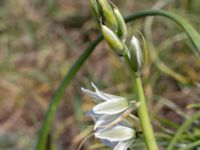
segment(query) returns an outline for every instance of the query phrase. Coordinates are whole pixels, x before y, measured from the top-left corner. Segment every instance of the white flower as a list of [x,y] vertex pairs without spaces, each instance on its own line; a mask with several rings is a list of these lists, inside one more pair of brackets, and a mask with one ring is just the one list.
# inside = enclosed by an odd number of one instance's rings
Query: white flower
[[132,107],[134,102],[135,101],[130,101],[125,98],[118,96],[113,95],[102,92],[92,83],[92,87],[93,86],[95,90],[94,92],[90,90],[82,88],[81,88],[84,93],[92,97],[98,104],[91,109],[87,114],[91,117],[92,117],[95,123],[94,127],[95,133],[95,137],[100,139],[104,144],[113,148],[113,150],[127,150],[130,145],[135,139],[135,130],[131,128],[130,127],[129,123],[125,118],[130,114],[134,107]]
[[[124,118],[119,119],[121,115],[125,113],[130,110],[132,102],[122,97],[109,94],[102,92],[92,83],[93,88],[94,86],[95,92],[91,91],[87,89],[81,88],[84,93],[92,97],[93,97],[95,102],[99,102],[93,109],[86,114],[89,114],[87,115],[92,117],[95,123],[94,129],[96,129],[99,127],[105,127],[105,125],[109,126],[111,123],[112,125],[114,121],[115,122],[117,123],[122,120]],[[116,121],[116,120],[120,120],[117,122]]]
[[135,139],[135,130],[131,128],[125,126],[119,125],[118,125],[108,129],[102,129],[95,132],[95,137],[101,139],[104,144],[109,146],[114,148],[112,149],[114,150],[127,150],[130,145]]

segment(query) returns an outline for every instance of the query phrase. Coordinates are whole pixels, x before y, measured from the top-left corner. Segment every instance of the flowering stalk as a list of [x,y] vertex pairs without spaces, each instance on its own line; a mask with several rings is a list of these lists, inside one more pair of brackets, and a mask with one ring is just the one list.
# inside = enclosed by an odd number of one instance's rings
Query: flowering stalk
[[[115,52],[115,53],[124,58],[130,69],[134,75],[136,86],[137,99],[138,99],[139,106],[137,110],[140,122],[144,136],[147,149],[150,150],[158,150],[157,144],[155,139],[153,130],[149,117],[144,94],[141,78],[141,70],[143,66],[147,61],[147,54],[145,42],[143,36],[143,47],[144,45],[143,52],[140,46],[139,42],[136,37],[133,36],[130,43],[130,46],[127,46],[125,42],[126,42],[127,30],[125,22],[119,10],[115,5],[110,2],[106,0],[90,0],[91,7],[93,11],[93,15],[95,16],[99,23],[100,23],[102,32],[105,39],[109,45]],[[94,10],[98,10],[94,12]]]
[[[143,37],[143,52],[140,46],[139,42],[136,37],[133,36],[131,40],[130,52],[132,57],[135,60],[133,64],[135,65],[133,67],[129,65],[131,70],[133,73],[134,78],[135,80],[136,88],[137,98],[140,104],[140,105],[137,110],[141,126],[145,139],[146,146],[148,150],[158,150],[158,148],[151,123],[150,120],[148,113],[148,111],[144,94],[144,92],[141,77],[141,69],[143,64],[148,61],[146,56],[145,51],[146,53],[145,47],[146,49],[145,41]],[[127,61],[129,62],[125,61],[129,64],[131,60],[129,58],[125,57]]]
[[144,137],[146,146],[148,150],[158,150],[158,148],[154,134],[153,130],[148,113],[148,111],[144,94],[143,85],[142,86],[141,76],[139,71],[135,71],[134,66],[132,66],[131,61],[127,55],[124,55],[124,58],[130,69],[132,71],[136,86],[136,89],[137,99],[140,105],[139,106],[137,109],[137,112],[139,117],[140,123]]
[[135,74],[135,80],[137,92],[137,97],[140,103],[140,105],[137,110],[137,111],[139,118],[143,133],[145,138],[145,142],[148,150],[158,150],[157,144],[154,135],[153,130],[149,117],[147,108],[145,99],[144,92],[140,75],[139,76],[136,72]]

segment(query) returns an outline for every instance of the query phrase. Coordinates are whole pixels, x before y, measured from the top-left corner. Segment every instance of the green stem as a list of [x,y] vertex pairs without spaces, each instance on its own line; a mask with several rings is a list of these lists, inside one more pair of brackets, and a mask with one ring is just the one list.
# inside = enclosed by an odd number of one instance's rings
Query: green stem
[[176,145],[176,144],[180,137],[183,132],[187,131],[187,129],[196,119],[200,118],[200,111],[198,112],[192,116],[192,117],[185,121],[179,129],[175,134],[173,138],[171,140],[167,148],[167,150],[173,150],[175,145]]
[[137,97],[139,102],[139,106],[137,110],[137,111],[139,118],[142,129],[144,136],[145,141],[147,149],[150,150],[158,150],[157,144],[155,138],[153,130],[148,113],[148,112],[145,99],[142,83],[141,78],[139,74],[135,73],[135,77],[134,75],[135,80],[137,93]]
[[43,126],[41,129],[40,134],[36,148],[36,150],[43,150],[45,149],[47,136],[54,118],[55,113],[60,102],[61,101],[64,94],[66,88],[84,62],[85,62],[90,55],[94,49],[103,38],[102,34],[100,34],[95,41],[91,43],[77,60],[72,66],[69,70],[63,81],[62,81],[57,90],[55,93],[54,97],[52,99],[46,114]]
[[137,99],[139,103],[139,107],[137,108],[137,112],[139,117],[140,123],[144,137],[146,146],[148,150],[158,150],[158,148],[154,134],[153,130],[148,113],[148,111],[145,99],[143,87],[140,75],[140,73],[136,72],[135,73],[135,69],[131,62],[130,58],[129,58],[127,53],[125,53],[124,56],[124,58],[129,68],[133,74],[135,80],[136,86]]
[[[90,55],[94,49],[103,38],[101,34],[93,43],[89,45],[83,53],[72,66],[56,91],[54,96],[52,99],[46,114],[45,118],[44,123],[41,129],[40,134],[37,145],[36,146],[36,150],[44,150],[45,148],[48,133],[52,124],[55,113],[60,102],[64,94],[64,93],[70,82],[74,77],[79,69],[87,59]],[[196,47],[197,53],[200,54],[200,41],[196,39],[200,39],[200,38],[197,32],[183,19],[172,13],[166,11],[158,10],[146,10],[144,11],[136,12],[131,15],[127,17],[125,17],[126,22],[134,21],[134,20],[148,16],[153,16],[158,15],[166,17],[174,21],[179,25],[181,26],[184,31],[185,31],[195,47]],[[183,22],[185,23],[183,25],[182,21]],[[189,25],[189,28],[186,27]]]

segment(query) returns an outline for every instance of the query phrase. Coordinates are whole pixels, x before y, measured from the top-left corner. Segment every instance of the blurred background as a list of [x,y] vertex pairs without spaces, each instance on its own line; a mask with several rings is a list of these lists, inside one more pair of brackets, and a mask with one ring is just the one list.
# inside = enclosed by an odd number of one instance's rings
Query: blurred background
[[[98,27],[95,21],[92,17],[86,0],[0,0],[0,150],[33,150],[36,143],[39,131],[42,125],[44,119],[44,115],[48,107],[50,100],[59,84],[64,77],[69,68],[91,41],[95,39],[99,31]],[[193,82],[186,83],[179,81],[173,77],[166,74],[151,60],[148,66],[144,69],[143,78],[145,90],[149,105],[155,128],[159,132],[163,126],[161,119],[165,118],[179,125],[184,121],[186,117],[195,112],[196,110],[187,108],[188,104],[199,103],[200,92],[198,84],[200,81],[200,62],[191,51],[193,47],[188,39],[181,29],[171,21],[162,17],[156,17],[153,21],[151,39],[155,49],[149,51],[157,51],[160,58],[167,66],[183,76],[185,80]],[[97,48],[78,73],[68,88],[56,115],[52,129],[54,139],[59,150],[67,149],[72,150],[76,149],[79,144],[89,133],[88,127],[92,124],[91,120],[85,116],[85,113],[94,105],[89,97],[83,95],[80,89],[82,86],[86,88],[91,88],[90,82],[93,81],[100,89],[112,94],[131,97],[131,90],[133,86],[130,82],[131,78],[126,67],[118,57],[111,51],[107,45],[103,42]],[[164,4],[162,9],[175,13],[185,18],[199,33],[200,29],[200,0],[174,0],[162,2],[155,0],[112,0],[120,9],[125,16],[133,12],[151,8],[158,4]],[[139,30],[144,33],[144,26],[148,27],[148,20],[144,19],[140,19],[129,24],[128,28],[130,36]],[[85,145],[86,149],[96,149],[101,144],[93,138],[91,138],[87,141],[91,144]],[[198,131],[196,136],[200,138],[200,132]]]

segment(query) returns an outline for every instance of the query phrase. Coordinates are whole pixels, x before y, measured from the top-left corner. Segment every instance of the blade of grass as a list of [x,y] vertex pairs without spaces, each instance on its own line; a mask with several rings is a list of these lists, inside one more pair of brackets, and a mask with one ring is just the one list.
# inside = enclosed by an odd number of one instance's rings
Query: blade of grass
[[200,118],[200,112],[198,112],[192,116],[190,117],[192,118],[187,119],[177,131],[169,143],[168,148],[167,146],[167,150],[173,150],[176,144],[179,139],[179,138],[183,132],[187,131],[187,128],[193,123],[194,123],[195,120],[199,118]]
[[67,74],[61,83],[56,91],[54,96],[52,99],[46,114],[45,118],[44,123],[41,129],[40,134],[36,148],[36,150],[43,150],[45,149],[47,136],[54,118],[55,113],[60,102],[61,101],[64,94],[66,88],[75,75],[79,69],[87,59],[90,55],[94,49],[103,38],[104,37],[100,34],[99,34],[96,40],[90,44],[82,54],[72,66],[69,70]]
[[190,144],[189,144],[184,148],[179,149],[181,150],[190,150],[196,148],[198,147],[196,146],[200,146],[200,140],[194,142]]

